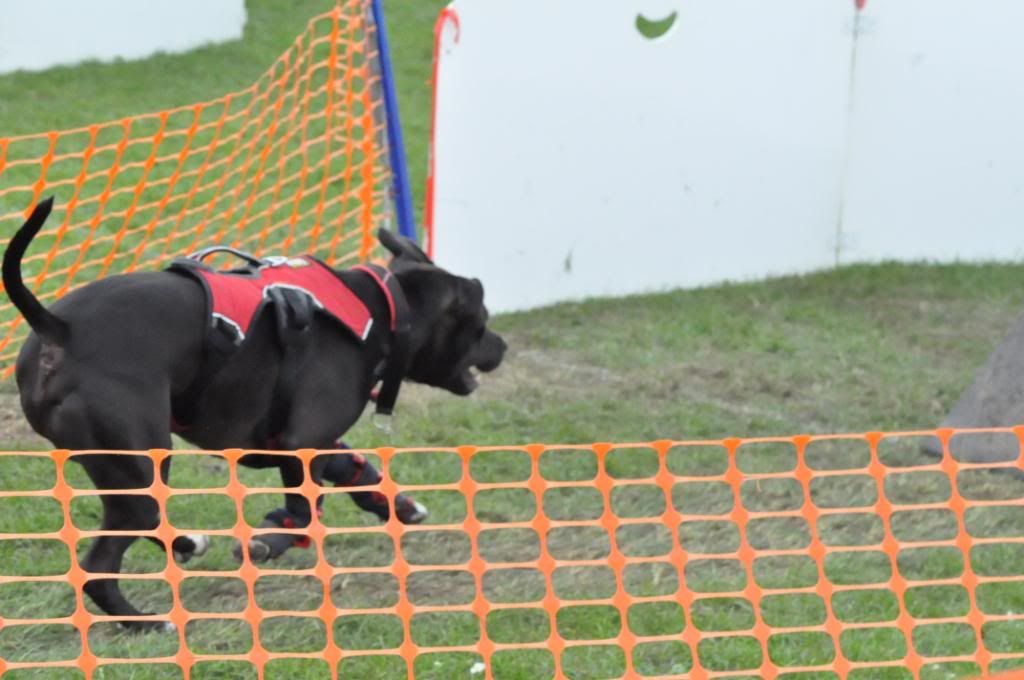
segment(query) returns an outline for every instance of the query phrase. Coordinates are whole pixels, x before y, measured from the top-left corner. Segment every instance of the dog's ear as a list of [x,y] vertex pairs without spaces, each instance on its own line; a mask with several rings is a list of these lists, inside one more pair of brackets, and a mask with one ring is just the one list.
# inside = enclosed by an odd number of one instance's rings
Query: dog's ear
[[458,277],[453,275],[430,264],[409,261],[402,256],[397,256],[390,268],[399,281],[410,301],[414,299],[430,302],[443,307],[458,301],[459,294]]
[[433,264],[429,257],[410,239],[404,236],[395,233],[385,228],[378,229],[378,239],[392,254],[396,260],[404,260],[407,262],[415,262],[429,264]]
[[458,278],[457,297],[457,302],[459,306],[465,309],[479,309],[483,304],[484,292],[482,284],[478,279]]

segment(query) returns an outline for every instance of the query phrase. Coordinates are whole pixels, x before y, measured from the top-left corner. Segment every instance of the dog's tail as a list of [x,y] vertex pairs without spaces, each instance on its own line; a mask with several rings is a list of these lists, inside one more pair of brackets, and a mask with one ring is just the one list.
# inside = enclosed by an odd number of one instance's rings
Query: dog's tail
[[24,284],[20,268],[21,261],[30,243],[42,227],[52,209],[53,201],[52,197],[37,204],[29,218],[16,233],[10,242],[3,258],[2,277],[5,289],[14,306],[21,312],[32,329],[46,341],[63,346],[70,334],[69,324],[46,309],[30,290]]

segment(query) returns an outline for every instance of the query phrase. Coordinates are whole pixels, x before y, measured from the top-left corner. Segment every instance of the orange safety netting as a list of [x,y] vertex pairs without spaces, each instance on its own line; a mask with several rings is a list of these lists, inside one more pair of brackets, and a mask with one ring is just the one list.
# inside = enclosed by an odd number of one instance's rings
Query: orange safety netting
[[[177,633],[145,635],[145,647],[175,642],[170,651],[143,659],[112,654],[118,637],[94,631],[112,618],[92,612],[81,590],[86,577],[74,554],[80,540],[103,533],[79,526],[95,520],[74,505],[99,493],[71,482],[74,452],[0,453],[0,462],[44,460],[51,480],[32,490],[0,489],[0,671],[57,666],[81,669],[86,678],[106,664],[170,664],[180,677],[199,677],[205,663],[243,662],[260,676],[284,660],[319,664],[319,677],[776,677],[793,672],[828,671],[839,677],[927,677],[930,670],[954,668],[962,676],[1024,665],[1024,482],[1021,457],[986,465],[958,462],[949,451],[952,438],[1003,437],[1019,448],[1024,428],[612,445],[493,447],[372,451],[385,476],[377,489],[393,499],[398,490],[425,501],[434,513],[423,526],[364,521],[342,500],[349,490],[318,487],[307,475],[316,450],[296,451],[308,472],[299,492],[311,501],[327,493],[324,518],[293,532],[311,537],[311,550],[293,550],[270,565],[224,564],[212,553],[182,566],[162,554],[152,572],[123,574],[123,584],[167,584],[170,592],[155,618],[175,622]],[[169,542],[177,535],[200,532],[226,542],[280,529],[253,529],[262,514],[250,504],[267,493],[265,508],[280,504],[281,489],[263,479],[244,483],[237,450],[217,453],[150,451],[155,464],[171,455],[181,464],[203,464],[200,489],[157,483],[144,490],[161,504],[161,525],[153,531],[131,532]],[[70,584],[64,616],[16,617],[4,612],[38,599],[31,590],[49,584]],[[229,653],[195,631],[211,619],[243,626],[249,642]],[[45,649],[10,641],[33,639],[12,630],[61,625],[72,643],[61,660],[56,642]],[[184,499],[196,510],[220,502],[222,521],[213,528],[180,518]],[[936,436],[946,452],[941,460],[924,456],[919,445]],[[283,642],[280,636],[305,624],[315,642]],[[29,503],[48,503],[52,516],[42,532]],[[59,548],[61,568],[47,571],[43,542]],[[270,591],[266,580],[285,579]]]
[[[112,273],[163,267],[172,258],[211,244],[231,245],[257,253],[314,253],[335,264],[367,259],[375,245],[374,230],[390,215],[388,163],[376,43],[366,0],[339,0],[336,10],[311,20],[307,30],[253,86],[215,100],[76,129],[16,137],[0,137],[0,236],[9,238],[40,199],[54,194],[57,208],[23,264],[26,280],[44,301],[52,301],[72,288]],[[5,296],[0,305],[0,368],[7,377],[13,369],[13,358],[26,329]]]

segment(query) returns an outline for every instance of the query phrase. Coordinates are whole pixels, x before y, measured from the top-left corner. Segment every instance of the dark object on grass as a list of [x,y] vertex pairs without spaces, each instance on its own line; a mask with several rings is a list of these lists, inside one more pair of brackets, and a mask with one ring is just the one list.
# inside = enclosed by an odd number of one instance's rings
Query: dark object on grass
[[[941,424],[943,428],[975,428],[1008,427],[1024,424],[1024,317],[1023,315],[993,352]],[[1018,460],[1020,456],[1020,445],[1016,437],[1011,434],[966,434],[953,437],[950,443],[950,452],[959,462],[976,463],[999,463]],[[928,453],[938,456],[942,455],[941,446],[937,440],[932,439],[924,448]],[[1018,470],[1015,475],[1024,478],[1024,473]]]

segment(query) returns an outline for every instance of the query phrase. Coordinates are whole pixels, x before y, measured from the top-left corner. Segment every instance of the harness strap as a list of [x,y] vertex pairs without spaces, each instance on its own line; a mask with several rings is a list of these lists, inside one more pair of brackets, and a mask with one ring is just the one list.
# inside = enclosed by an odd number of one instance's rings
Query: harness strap
[[[380,389],[376,399],[376,413],[382,416],[392,416],[402,382],[411,362],[411,314],[407,299],[396,277],[387,268],[370,264],[351,268],[368,275],[382,292],[387,302],[391,340],[384,350],[385,357]],[[172,411],[179,421],[171,424],[175,432],[185,432],[194,420],[197,401],[236,347],[222,333],[209,333],[200,370],[196,378],[175,401]],[[279,338],[284,346],[300,344],[303,339],[302,332],[312,320],[312,308],[303,296],[289,295],[291,290],[272,288],[270,294],[278,321]],[[175,261],[169,269],[198,278],[209,296],[209,288],[193,270],[200,268],[211,272],[203,259],[215,253],[226,252],[243,260],[253,268],[270,263],[230,248],[216,246]],[[213,305],[208,296],[208,305]]]
[[171,431],[177,434],[183,434],[187,433],[195,419],[199,401],[203,393],[232,354],[233,347],[229,347],[230,343],[220,332],[207,336],[212,339],[206,342],[203,351],[203,356],[196,377],[177,398],[172,400]]
[[390,317],[389,326],[393,336],[393,342],[386,356],[381,388],[376,399],[376,413],[383,416],[392,416],[402,381],[411,363],[410,348],[411,325],[409,304],[398,281],[392,272],[381,266],[371,264],[354,266],[353,269],[365,273],[373,279],[387,299]]

